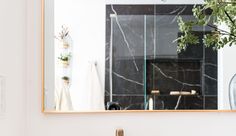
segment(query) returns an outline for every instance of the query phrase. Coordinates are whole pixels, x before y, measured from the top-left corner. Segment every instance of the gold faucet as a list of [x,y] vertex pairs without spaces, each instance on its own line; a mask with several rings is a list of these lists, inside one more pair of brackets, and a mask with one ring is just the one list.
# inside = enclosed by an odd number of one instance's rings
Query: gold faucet
[[124,130],[122,129],[116,129],[116,136],[124,136]]

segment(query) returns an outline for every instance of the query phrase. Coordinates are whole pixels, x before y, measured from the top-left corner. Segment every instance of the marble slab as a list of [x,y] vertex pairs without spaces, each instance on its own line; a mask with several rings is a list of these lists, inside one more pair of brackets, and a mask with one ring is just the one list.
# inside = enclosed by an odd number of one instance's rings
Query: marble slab
[[[177,37],[181,35],[178,28],[177,20],[177,16],[182,16],[184,20],[189,20],[193,19],[192,12],[192,5],[106,5],[106,52],[105,89],[106,103],[111,101],[118,102],[121,106],[123,110],[143,110],[147,109],[149,98],[154,97],[154,109],[158,110],[163,109],[174,109],[178,110],[183,109],[217,109],[217,52],[209,48],[203,47],[203,42],[200,40],[198,45],[189,46],[185,52],[176,53],[177,43],[173,42]],[[197,93],[195,96],[171,96],[170,91],[190,91],[195,89]],[[210,28],[194,27],[194,30],[201,40],[204,33],[208,33],[212,30]],[[160,94],[156,96],[151,95],[151,90],[159,90]]]

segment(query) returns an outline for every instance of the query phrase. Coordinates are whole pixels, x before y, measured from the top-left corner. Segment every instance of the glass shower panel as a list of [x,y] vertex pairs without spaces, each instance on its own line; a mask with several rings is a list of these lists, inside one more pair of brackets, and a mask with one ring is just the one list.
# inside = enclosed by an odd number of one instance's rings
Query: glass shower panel
[[[201,72],[201,61],[202,57],[201,53],[194,54],[194,50],[202,50],[202,48],[198,48],[188,49],[191,54],[185,53],[177,54],[177,42],[173,42],[181,35],[178,28],[177,19],[177,15],[117,15],[111,14],[110,17],[111,21],[110,50],[110,65],[112,65],[110,68],[110,88],[111,86],[109,97],[107,101],[119,103],[123,109],[130,110],[147,109],[176,109],[179,96],[170,96],[171,91],[181,91],[188,89],[200,90],[201,86],[201,80],[200,76]],[[193,19],[191,15],[181,16],[186,20]],[[190,72],[194,71],[196,73],[189,75],[184,69],[192,69]],[[197,31],[202,31],[202,28],[193,28]],[[190,81],[189,86],[185,84],[185,80]],[[186,76],[191,77],[191,80],[185,78]],[[191,61],[196,59],[198,61]]]
[[[153,43],[147,44],[147,50],[154,50],[147,53],[149,56],[146,61],[146,65],[147,93],[147,100],[151,98],[154,104],[152,108],[157,110],[160,109],[205,109],[205,98],[207,99],[207,95],[205,91],[207,89],[215,90],[215,83],[210,85],[205,83],[206,75],[207,73],[211,74],[206,68],[205,62],[210,61],[215,57],[214,52],[208,49],[204,48],[202,40],[200,40],[198,45],[193,46],[189,46],[186,50],[180,53],[177,53],[177,42],[175,41],[181,34],[178,26],[177,19],[177,15],[156,15],[149,17],[151,22],[153,18],[154,25],[149,27],[154,28],[152,33],[154,36]],[[201,39],[202,39],[203,34],[211,31],[211,29],[207,27],[194,27],[193,30],[195,34]],[[194,20],[194,17],[191,15],[180,15],[185,20]],[[207,50],[209,54],[206,54]],[[214,64],[217,62],[213,62]]]
[[144,19],[144,15],[111,15],[111,23],[112,29],[111,33],[112,41],[111,45],[112,47],[112,92],[112,101],[117,102],[121,105],[122,109],[133,110],[138,110],[144,108],[144,101],[145,97],[144,88],[144,62],[145,64],[144,55],[144,35],[145,37],[144,29],[145,23]]
[[[153,42],[153,51],[148,54],[152,57],[147,58],[147,71],[146,75],[148,80],[147,85],[147,95],[153,99],[153,109],[173,109],[177,106],[178,97],[174,96],[173,97],[169,97],[170,92],[173,91],[181,90],[183,86],[181,83],[183,77],[181,71],[182,69],[178,67],[177,42],[173,42],[178,38],[178,33],[179,31],[177,21],[177,15],[155,15],[151,17],[150,21],[154,22],[153,26],[153,36],[154,34]],[[173,99],[171,102],[169,99]],[[170,104],[168,103],[166,102],[170,102]]]
[[[160,109],[164,109],[165,104],[163,99],[161,97],[167,95],[163,92],[162,88],[165,88],[169,86],[166,81],[168,81],[168,78],[166,72],[171,72],[169,71],[164,71],[174,67],[171,63],[166,63],[164,62],[169,62],[169,59],[177,59],[178,57],[176,50],[177,52],[177,43],[173,42],[178,36],[178,27],[176,19],[176,16],[172,15],[149,15],[147,21],[149,25],[146,27],[149,28],[147,32],[147,45],[147,53],[146,68],[147,88],[147,103],[152,103],[153,100],[153,107],[150,108],[155,110]],[[171,85],[176,84],[175,80],[174,82],[170,82]]]

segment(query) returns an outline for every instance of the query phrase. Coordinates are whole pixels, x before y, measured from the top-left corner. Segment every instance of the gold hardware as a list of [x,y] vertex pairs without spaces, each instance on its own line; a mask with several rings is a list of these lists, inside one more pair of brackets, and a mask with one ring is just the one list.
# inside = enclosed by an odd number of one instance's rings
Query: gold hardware
[[156,95],[160,95],[160,91],[158,90],[153,90],[152,89],[151,94]]
[[116,129],[116,136],[124,136],[124,130],[122,129]]

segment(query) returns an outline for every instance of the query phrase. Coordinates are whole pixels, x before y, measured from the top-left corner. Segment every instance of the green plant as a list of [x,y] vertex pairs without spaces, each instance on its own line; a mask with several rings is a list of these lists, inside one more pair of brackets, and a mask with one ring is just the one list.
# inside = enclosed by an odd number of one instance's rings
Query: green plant
[[59,60],[64,61],[69,61],[70,57],[71,59],[71,54],[69,53],[67,54],[60,54],[60,57],[58,57]]
[[62,41],[66,39],[66,38],[69,34],[69,31],[67,26],[66,28],[63,24],[61,27],[62,27],[61,33],[60,31],[57,37],[56,35],[56,39],[59,39],[57,40]]
[[62,79],[68,81],[69,81],[69,77],[65,76],[63,76]]
[[[236,17],[235,19],[236,11],[236,0],[227,0],[229,1],[221,0],[205,0],[204,4],[201,6],[197,6],[195,5],[192,10],[193,14],[196,19],[197,20],[185,21],[179,16],[178,19],[178,23],[180,31],[181,32],[183,33],[180,37],[176,39],[178,42],[178,46],[177,51],[180,52],[186,49],[189,44],[195,44],[199,43],[199,38],[194,34],[193,27],[196,26],[205,26],[209,27],[213,29],[212,32],[204,35],[203,42],[206,47],[211,47],[216,50],[222,48],[226,45],[233,46],[236,42]],[[222,29],[217,27],[219,25],[225,25],[227,29],[227,30]],[[210,14],[206,14],[205,10],[211,10]]]

